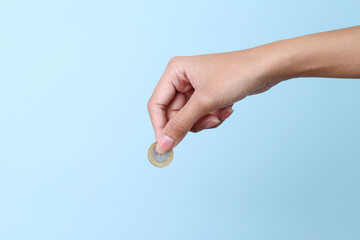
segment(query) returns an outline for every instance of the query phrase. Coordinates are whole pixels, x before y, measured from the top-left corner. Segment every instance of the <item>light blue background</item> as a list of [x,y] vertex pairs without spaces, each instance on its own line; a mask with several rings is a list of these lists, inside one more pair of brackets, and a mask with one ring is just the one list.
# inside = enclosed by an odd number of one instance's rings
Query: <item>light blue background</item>
[[188,136],[175,150],[175,156],[171,166],[163,169],[154,168],[147,160],[147,150],[155,138],[145,105],[171,56],[230,51],[247,48],[273,41],[311,33],[358,25],[360,21],[360,1],[309,0],[297,1],[145,1],[3,1],[0,7],[0,239],[87,239],[250,239],[287,239],[360,239],[360,80],[316,79],[297,79],[280,84],[265,94],[249,97],[235,105],[235,113],[218,129]]

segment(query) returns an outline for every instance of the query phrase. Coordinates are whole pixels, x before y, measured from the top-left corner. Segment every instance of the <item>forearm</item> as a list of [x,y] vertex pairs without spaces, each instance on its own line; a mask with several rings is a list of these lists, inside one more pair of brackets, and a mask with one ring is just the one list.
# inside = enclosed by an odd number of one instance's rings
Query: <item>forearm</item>
[[301,77],[360,78],[360,26],[341,30],[310,35],[276,42],[249,49],[227,53],[212,54],[174,58],[170,61],[153,94],[148,103],[148,107],[158,143],[157,152],[164,153],[175,147],[185,136],[189,130],[196,132],[209,128],[218,127],[232,112],[231,105],[249,95],[257,94],[266,91],[279,82],[287,79]]
[[355,27],[328,32],[319,33],[291,39],[280,41],[265,45],[259,47],[259,50],[267,52],[269,57],[268,62],[268,75],[271,81],[276,82],[297,77],[318,77],[341,78],[360,78],[360,26]]

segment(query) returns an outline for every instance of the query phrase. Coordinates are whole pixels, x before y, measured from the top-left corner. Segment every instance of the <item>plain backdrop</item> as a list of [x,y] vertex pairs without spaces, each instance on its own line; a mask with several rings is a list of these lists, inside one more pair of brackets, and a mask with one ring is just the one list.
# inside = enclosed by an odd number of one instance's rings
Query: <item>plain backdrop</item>
[[177,55],[190,55],[238,50],[274,41],[312,33],[359,25],[360,0],[309,0],[295,1],[283,0],[265,1],[126,1],[90,0],[32,1],[2,0],[0,4],[0,240],[25,239],[29,240],[70,239],[142,239],[233,239],[262,240],[339,239],[360,240],[360,80],[310,78],[291,80],[280,84],[264,94],[249,97],[234,105],[235,113],[218,129],[189,135],[174,151],[175,155],[171,165],[162,169],[156,168],[147,161],[147,149],[154,141],[153,131],[146,107],[147,102],[169,59]]

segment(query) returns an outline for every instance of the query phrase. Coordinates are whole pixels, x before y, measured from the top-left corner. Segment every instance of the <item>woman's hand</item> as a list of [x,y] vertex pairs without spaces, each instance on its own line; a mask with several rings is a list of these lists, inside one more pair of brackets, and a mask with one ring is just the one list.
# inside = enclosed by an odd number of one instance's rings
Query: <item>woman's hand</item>
[[227,118],[233,113],[232,104],[237,101],[244,98],[249,95],[262,92],[267,90],[277,83],[271,81],[267,78],[268,74],[268,61],[264,61],[263,57],[256,48],[242,51],[186,57],[176,57],[171,59],[163,75],[157,85],[151,98],[148,103],[148,108],[155,131],[156,139],[158,142],[157,151],[162,153],[168,151],[178,144],[185,136],[189,130],[193,132],[198,132],[204,129],[213,128],[217,127]]
[[310,35],[272,43],[251,49],[234,52],[186,57],[176,57],[171,60],[156,87],[148,103],[148,108],[158,143],[156,150],[161,153],[167,152],[178,144],[185,136],[189,130],[196,132],[209,128],[218,127],[233,111],[231,107],[233,103],[242,99],[249,95],[264,92],[281,81],[296,77],[324,77],[347,78],[360,78],[360,26]]

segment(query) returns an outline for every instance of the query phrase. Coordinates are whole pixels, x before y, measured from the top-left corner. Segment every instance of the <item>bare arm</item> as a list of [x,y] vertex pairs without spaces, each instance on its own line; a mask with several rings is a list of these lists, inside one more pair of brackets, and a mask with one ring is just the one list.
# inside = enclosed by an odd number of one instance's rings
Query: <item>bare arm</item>
[[277,63],[274,66],[274,77],[278,77],[281,80],[297,77],[320,77],[343,78],[360,78],[360,26],[350,28],[315,34],[300,37],[281,41],[262,46],[263,48],[273,52],[272,56]]
[[218,127],[232,112],[232,104],[250,95],[263,92],[282,81],[298,77],[360,78],[360,26],[310,35],[276,42],[249,49],[234,52],[183,57],[175,57],[169,63],[163,75],[159,81],[148,103],[148,108],[158,144],[157,152],[166,152],[173,148],[184,138],[188,131],[198,132],[204,129]]

